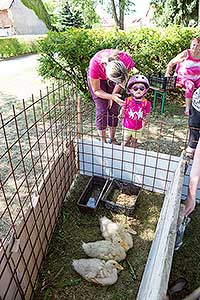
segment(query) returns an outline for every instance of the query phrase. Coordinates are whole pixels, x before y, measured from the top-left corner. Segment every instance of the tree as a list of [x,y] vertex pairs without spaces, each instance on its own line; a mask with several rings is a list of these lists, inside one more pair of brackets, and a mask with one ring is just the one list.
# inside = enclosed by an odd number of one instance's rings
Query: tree
[[198,0],[188,0],[184,1],[178,0],[151,0],[151,5],[153,5],[155,10],[154,15],[154,19],[157,25],[163,26],[167,26],[170,24],[174,24],[187,26],[190,20],[193,19],[198,22]]
[[83,19],[85,24],[86,24],[90,27],[99,21],[99,17],[97,15],[95,11],[96,3],[97,5],[97,0],[68,0],[70,7],[72,11],[77,11],[81,12],[81,15]]
[[134,9],[135,3],[134,5],[134,1],[130,0],[108,0],[110,1],[103,0],[99,0],[101,4],[102,4],[107,7],[108,12],[111,13],[111,14],[115,21],[116,25],[117,26],[121,29],[123,30],[124,28],[124,17],[126,13],[127,15],[135,11]]
[[85,1],[79,0],[43,0],[48,10],[51,15],[52,23],[55,24],[57,23],[57,19],[59,16],[65,5],[68,5],[71,13],[82,17],[84,24],[88,25],[86,26],[90,28],[93,24],[98,22],[99,18],[96,13],[95,10],[95,0],[83,0]]
[[32,9],[38,17],[40,19],[45,23],[48,29],[52,29],[51,21],[50,16],[47,11],[42,1],[43,0],[21,0],[24,5],[30,9]]
[[65,31],[67,28],[72,27],[81,28],[86,27],[79,11],[76,11],[72,12],[71,10],[68,2],[67,1],[65,5],[57,17],[57,21],[55,25],[58,30],[61,31]]

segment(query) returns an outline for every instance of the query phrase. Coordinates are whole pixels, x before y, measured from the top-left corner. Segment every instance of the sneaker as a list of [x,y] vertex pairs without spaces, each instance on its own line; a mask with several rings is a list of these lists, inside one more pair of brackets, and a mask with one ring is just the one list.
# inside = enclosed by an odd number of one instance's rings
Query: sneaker
[[110,138],[105,141],[110,144],[120,145],[122,144],[118,142],[115,138],[111,139]]

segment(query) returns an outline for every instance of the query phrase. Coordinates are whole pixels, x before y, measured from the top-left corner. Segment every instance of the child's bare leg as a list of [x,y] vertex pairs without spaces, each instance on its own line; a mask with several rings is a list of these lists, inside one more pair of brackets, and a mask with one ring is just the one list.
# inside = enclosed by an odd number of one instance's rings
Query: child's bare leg
[[132,137],[131,146],[131,147],[136,148],[138,146],[137,139],[133,139]]
[[127,146],[129,143],[131,139],[131,136],[123,136],[123,140],[121,144],[123,150],[124,146]]

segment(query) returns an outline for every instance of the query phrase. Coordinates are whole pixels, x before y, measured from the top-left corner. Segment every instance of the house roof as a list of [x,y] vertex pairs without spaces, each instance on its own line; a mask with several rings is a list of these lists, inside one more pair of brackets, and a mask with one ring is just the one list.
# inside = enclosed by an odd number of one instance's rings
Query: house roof
[[1,0],[0,3],[0,10],[5,10],[9,9],[11,5],[14,0]]

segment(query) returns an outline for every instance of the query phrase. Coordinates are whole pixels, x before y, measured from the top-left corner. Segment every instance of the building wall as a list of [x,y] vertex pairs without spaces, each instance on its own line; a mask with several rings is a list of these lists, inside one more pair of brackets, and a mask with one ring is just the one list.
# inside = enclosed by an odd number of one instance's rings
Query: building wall
[[12,16],[11,16],[9,11],[7,10],[1,10],[0,13],[0,36],[7,36],[15,34],[15,31],[13,25]]
[[0,28],[3,28],[8,27],[12,25],[12,22],[10,18],[9,17],[8,12],[7,10],[3,10],[1,11],[0,12]]
[[16,34],[22,34],[20,35],[27,34],[43,34],[47,32],[47,28],[43,21],[40,20],[34,12],[34,11],[29,9],[25,6],[24,6],[20,0],[14,0],[10,10],[12,14],[13,22],[16,32]]

